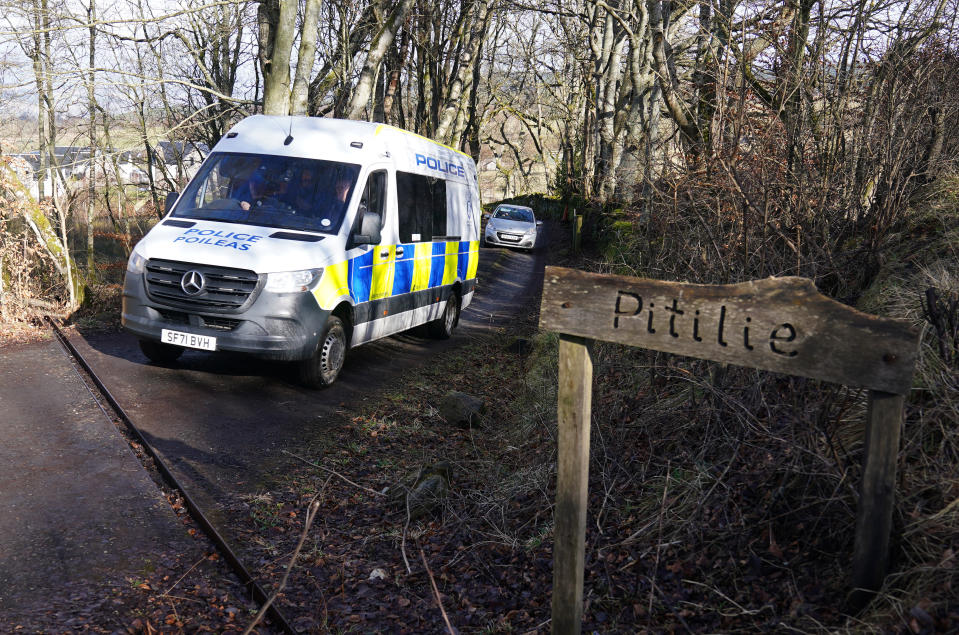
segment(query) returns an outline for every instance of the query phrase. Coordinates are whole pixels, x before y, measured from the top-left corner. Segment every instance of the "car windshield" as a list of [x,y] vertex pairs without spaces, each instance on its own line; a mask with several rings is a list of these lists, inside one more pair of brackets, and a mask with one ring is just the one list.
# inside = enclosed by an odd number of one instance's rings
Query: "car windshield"
[[515,221],[528,222],[530,223],[534,222],[534,218],[533,214],[529,209],[508,207],[499,207],[494,213],[493,218]]
[[174,217],[239,223],[294,230],[329,233],[338,232],[360,170],[358,165],[321,160],[237,153],[213,153],[179,199],[173,213]]

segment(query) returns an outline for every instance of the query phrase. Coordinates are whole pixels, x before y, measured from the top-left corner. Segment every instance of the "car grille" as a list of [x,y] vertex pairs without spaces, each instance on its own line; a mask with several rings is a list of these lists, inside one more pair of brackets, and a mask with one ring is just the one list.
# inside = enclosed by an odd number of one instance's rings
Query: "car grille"
[[[153,301],[172,306],[205,311],[226,313],[239,311],[252,299],[258,288],[259,277],[253,271],[173,261],[150,259],[146,265],[146,287],[148,295]],[[196,270],[206,280],[203,290],[195,295],[188,295],[180,285],[185,273]]]

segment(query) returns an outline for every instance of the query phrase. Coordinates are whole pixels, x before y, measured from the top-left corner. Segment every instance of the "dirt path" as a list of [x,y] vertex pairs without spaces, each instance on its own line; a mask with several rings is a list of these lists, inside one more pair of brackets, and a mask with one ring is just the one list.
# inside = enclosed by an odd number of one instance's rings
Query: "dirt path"
[[463,312],[458,332],[449,341],[436,341],[413,334],[399,335],[352,350],[338,382],[326,390],[309,390],[298,385],[291,367],[232,355],[217,355],[188,351],[175,365],[164,367],[146,362],[133,338],[125,334],[74,334],[71,339],[125,410],[228,540],[242,543],[228,521],[236,509],[246,509],[258,493],[268,490],[277,477],[290,471],[297,460],[283,451],[321,440],[325,442],[364,405],[372,391],[402,390],[406,371],[430,363],[431,357],[456,348],[511,321],[538,295],[542,285],[543,251],[525,253],[484,248],[481,252],[478,289],[473,303]]
[[202,564],[185,583],[216,587],[240,607],[244,604],[239,586],[222,565],[204,562],[209,545],[193,538],[109,418],[99,407],[57,341],[4,347],[0,360],[0,505],[4,512],[0,517],[0,631],[9,632],[20,627],[39,632],[65,632],[92,625],[94,630],[113,631],[131,624],[130,611],[149,616],[151,611],[137,584],[147,589],[166,575],[180,575],[194,563]]

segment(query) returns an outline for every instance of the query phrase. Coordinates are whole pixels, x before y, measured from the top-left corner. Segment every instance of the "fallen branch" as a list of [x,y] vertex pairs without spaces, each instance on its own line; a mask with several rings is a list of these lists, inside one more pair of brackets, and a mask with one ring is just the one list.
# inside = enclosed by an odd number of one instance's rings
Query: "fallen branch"
[[425,557],[425,554],[421,546],[419,549],[424,566],[428,574],[434,595],[446,626],[450,635],[456,635],[443,606],[439,591],[430,568]]
[[205,554],[192,566],[166,591],[160,595],[163,597],[168,596],[173,589],[191,572],[198,566],[207,559],[207,555]]
[[405,498],[406,510],[406,521],[403,529],[401,541],[401,552],[406,568],[408,575],[412,573],[412,570],[407,557],[405,547],[405,543],[409,525],[411,519],[408,494]]
[[652,575],[647,610],[647,614],[652,620],[652,609],[654,598],[654,593],[657,589],[656,579],[658,575],[658,570],[660,559],[660,554],[662,539],[662,524],[669,486],[670,463],[667,459],[664,488],[659,514],[658,521],[659,528],[657,540],[655,559]]
[[294,567],[309,531],[318,511],[320,504],[316,496],[309,505],[303,531],[295,548],[292,557],[280,582],[269,598],[263,605],[253,620],[245,630],[242,635],[249,635],[253,629],[262,619],[271,605],[286,586],[290,574]]
[[336,471],[287,451],[283,450],[282,452],[312,466],[323,470],[362,490],[377,496],[385,496],[385,494],[358,484],[349,479]]

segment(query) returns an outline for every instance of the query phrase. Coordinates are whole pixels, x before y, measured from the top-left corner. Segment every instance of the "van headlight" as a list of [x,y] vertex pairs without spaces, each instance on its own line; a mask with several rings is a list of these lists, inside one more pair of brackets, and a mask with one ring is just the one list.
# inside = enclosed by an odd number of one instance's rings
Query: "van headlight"
[[145,268],[146,259],[136,251],[134,250],[129,258],[127,266],[127,272],[135,274],[141,274],[144,272]]
[[319,278],[322,273],[323,269],[308,269],[299,271],[276,272],[267,274],[267,281],[264,290],[269,292],[278,293],[291,293],[308,291]]

